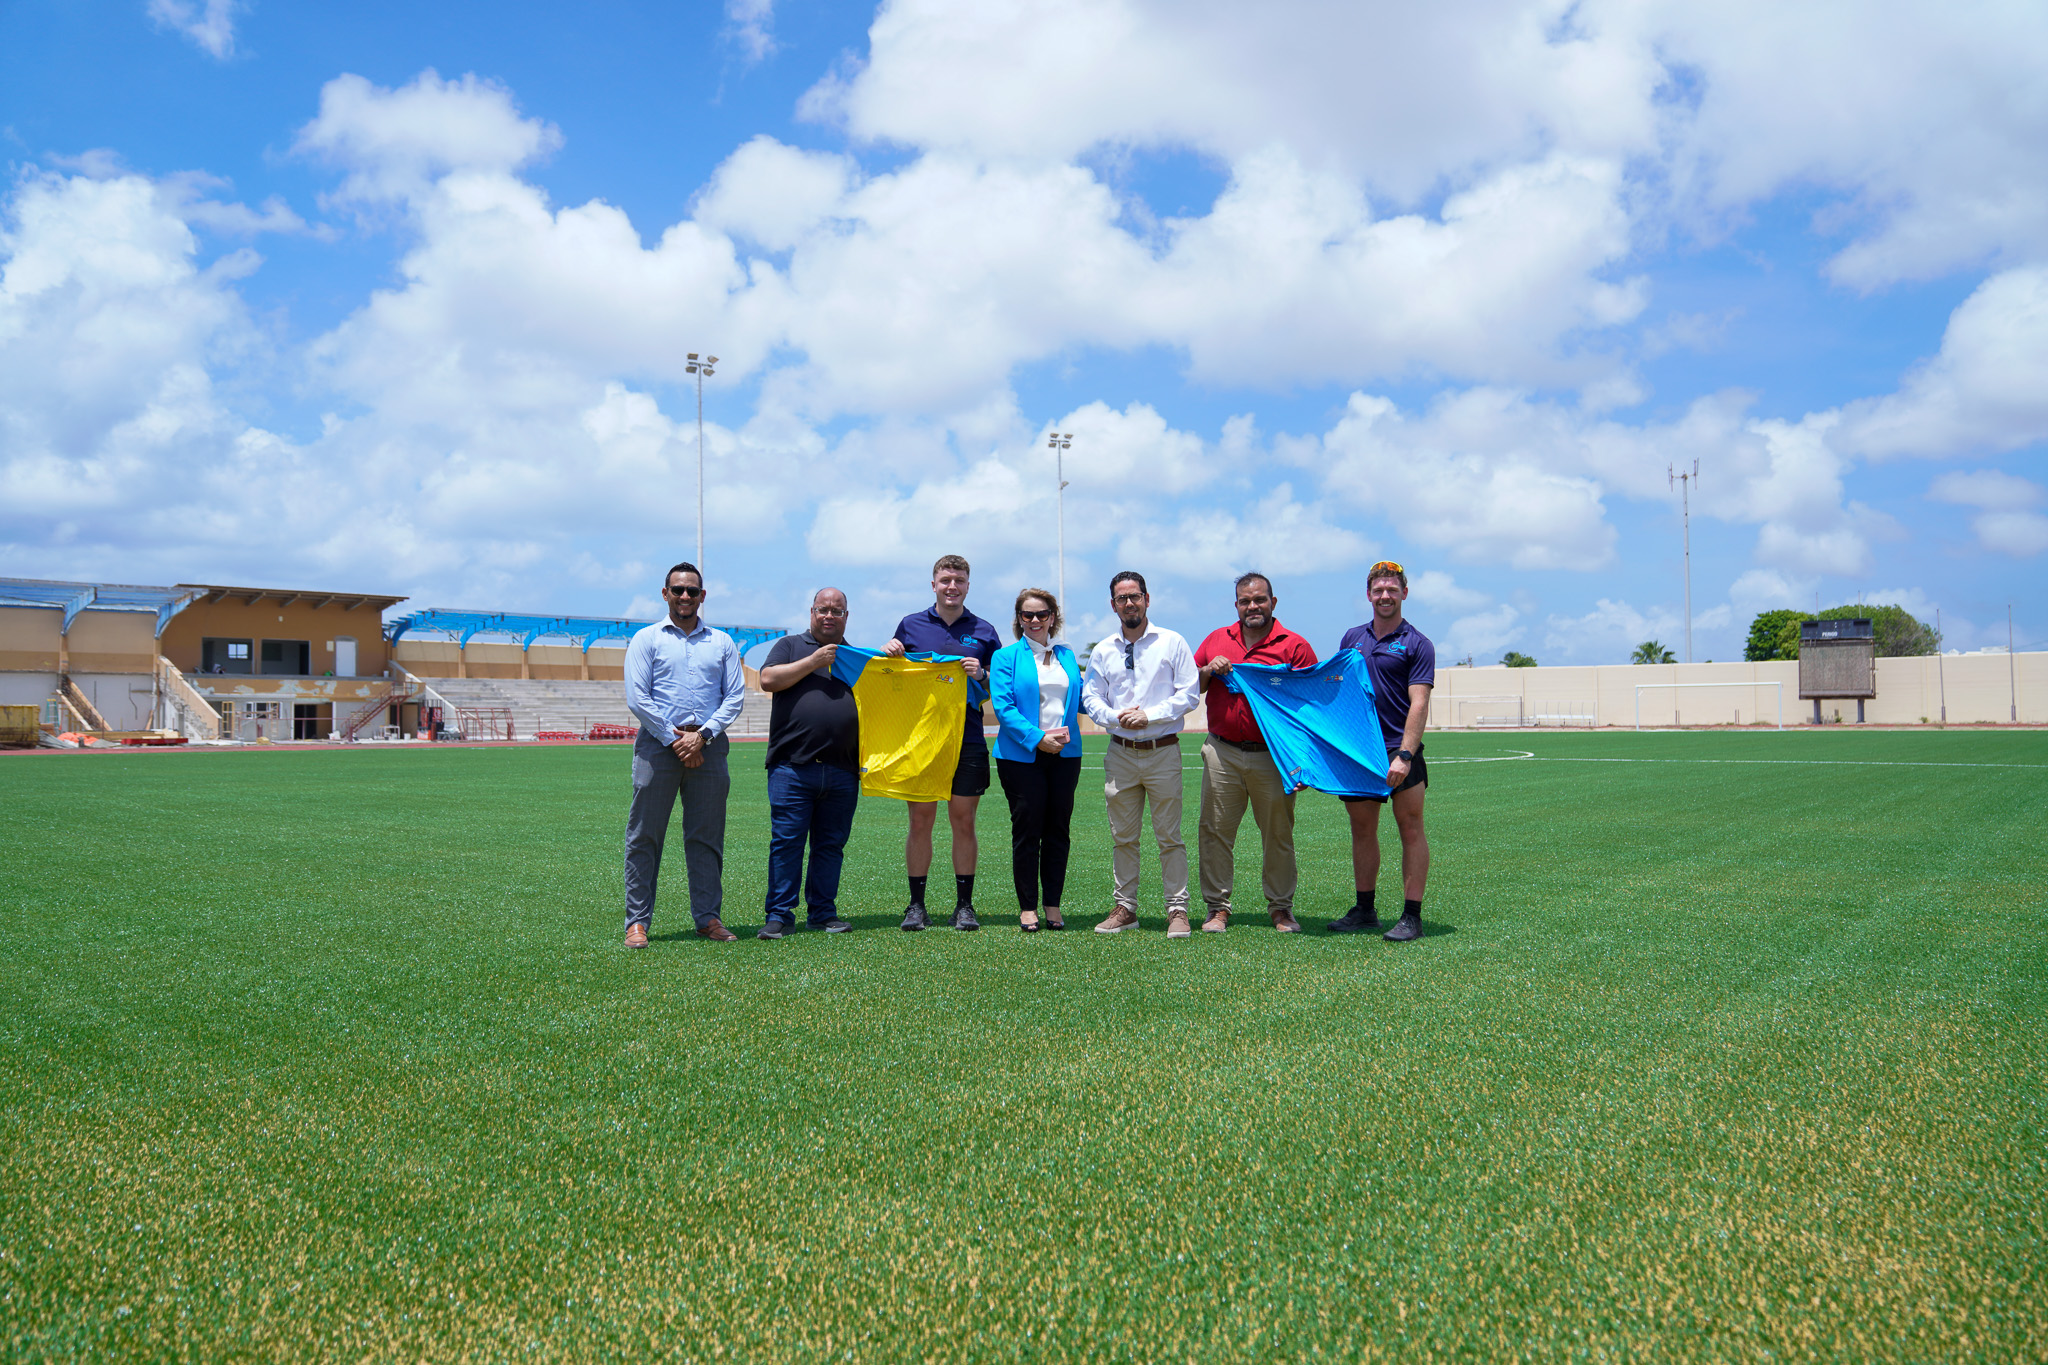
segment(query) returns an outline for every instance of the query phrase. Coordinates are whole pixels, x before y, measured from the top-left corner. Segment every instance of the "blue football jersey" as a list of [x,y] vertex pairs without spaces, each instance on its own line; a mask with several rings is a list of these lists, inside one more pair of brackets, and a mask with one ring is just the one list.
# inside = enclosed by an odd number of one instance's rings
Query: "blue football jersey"
[[1225,677],[1228,688],[1246,698],[1289,793],[1303,786],[1338,796],[1387,796],[1387,755],[1367,664],[1357,649],[1346,649],[1314,667],[1290,668],[1274,665],[1237,664]]

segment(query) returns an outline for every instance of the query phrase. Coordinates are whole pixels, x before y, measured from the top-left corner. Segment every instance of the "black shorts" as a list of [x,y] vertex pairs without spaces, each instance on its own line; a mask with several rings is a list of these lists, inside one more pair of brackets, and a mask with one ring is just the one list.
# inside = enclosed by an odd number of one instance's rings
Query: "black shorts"
[[990,754],[985,742],[980,744],[964,743],[950,790],[953,796],[980,796],[986,793],[991,783]]
[[[1407,778],[1396,791],[1403,791],[1418,787],[1426,788],[1428,784],[1426,760],[1423,755],[1423,746],[1418,746],[1414,752],[1415,758]],[[1384,803],[1390,798],[1378,796],[1344,796],[1340,799],[1346,803],[1358,803],[1363,802]],[[1390,750],[1389,755],[1390,760],[1394,751]]]

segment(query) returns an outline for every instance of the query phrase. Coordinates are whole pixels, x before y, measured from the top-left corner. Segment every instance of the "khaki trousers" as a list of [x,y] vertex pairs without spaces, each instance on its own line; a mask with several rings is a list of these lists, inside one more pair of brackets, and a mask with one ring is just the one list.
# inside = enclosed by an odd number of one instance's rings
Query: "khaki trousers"
[[1167,910],[1186,910],[1189,897],[1187,855],[1181,832],[1184,781],[1179,743],[1166,744],[1149,750],[1137,750],[1112,741],[1105,756],[1105,791],[1113,843],[1114,905],[1136,913],[1141,861],[1139,843],[1146,803],[1150,801],[1153,831],[1159,852],[1164,900]]
[[1284,792],[1282,779],[1269,751],[1249,752],[1212,738],[1204,742],[1201,752],[1203,775],[1198,832],[1199,875],[1202,898],[1208,910],[1230,911],[1234,874],[1234,843],[1247,807],[1251,810],[1262,837],[1262,888],[1269,912],[1291,912],[1298,883],[1293,829],[1295,797]]

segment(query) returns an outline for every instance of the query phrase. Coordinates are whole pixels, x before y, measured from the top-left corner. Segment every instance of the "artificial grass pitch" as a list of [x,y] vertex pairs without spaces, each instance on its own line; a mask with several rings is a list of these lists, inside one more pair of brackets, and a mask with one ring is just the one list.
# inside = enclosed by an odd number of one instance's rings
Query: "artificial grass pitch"
[[[2022,1361],[2048,1358],[2047,734],[1825,734],[1431,735],[1429,935],[1408,946],[1320,932],[1351,900],[1344,815],[1334,798],[1300,799],[1303,935],[1265,928],[1252,823],[1240,837],[1238,925],[1169,943],[1153,902],[1142,935],[1086,932],[1108,905],[1107,838],[1099,783],[1084,774],[1067,934],[1019,935],[1007,886],[1007,816],[995,792],[982,809],[981,933],[900,934],[902,805],[862,801],[844,900],[859,933],[758,943],[767,823],[759,747],[735,748],[725,917],[746,940],[719,946],[692,937],[675,848],[648,952],[620,948],[625,748],[141,754],[0,758],[0,1344],[11,1359],[734,1359],[1678,1358]],[[1399,897],[1391,819],[1381,905]]]

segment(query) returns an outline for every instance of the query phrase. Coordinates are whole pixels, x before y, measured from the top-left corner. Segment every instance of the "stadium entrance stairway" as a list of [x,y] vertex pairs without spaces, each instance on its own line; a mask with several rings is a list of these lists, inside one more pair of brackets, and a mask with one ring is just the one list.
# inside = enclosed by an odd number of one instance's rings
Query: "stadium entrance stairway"
[[[638,727],[625,703],[620,682],[611,681],[540,680],[423,677],[419,680],[450,706],[466,711],[509,710],[517,738],[530,739],[543,732],[585,734],[595,725]],[[766,694],[748,691],[742,713],[729,732],[735,737],[766,736],[770,701]]]

